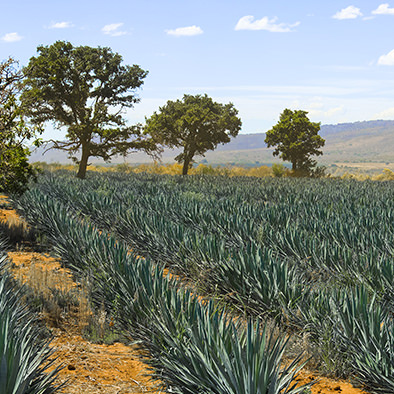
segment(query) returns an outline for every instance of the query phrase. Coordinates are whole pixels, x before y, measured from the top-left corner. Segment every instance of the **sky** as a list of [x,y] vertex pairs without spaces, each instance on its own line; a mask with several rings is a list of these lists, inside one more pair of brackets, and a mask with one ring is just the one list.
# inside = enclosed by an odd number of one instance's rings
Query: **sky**
[[[125,114],[130,124],[143,122],[169,100],[181,99],[184,94],[207,94],[216,101],[224,104],[231,101],[237,109],[243,124],[241,133],[265,132],[278,122],[280,113],[286,108],[306,110],[311,121],[331,124],[380,119],[394,119],[394,3],[370,0],[331,1],[283,0],[270,1],[260,0],[122,0],[87,0],[9,1],[1,0],[0,49],[0,62],[11,56],[19,61],[21,67],[27,65],[30,58],[37,55],[37,45],[50,45],[59,40],[69,41],[75,46],[83,45],[109,47],[123,57],[124,64],[137,64],[149,73],[142,88],[138,92],[141,101]],[[43,137],[61,139],[64,132],[49,125]]]

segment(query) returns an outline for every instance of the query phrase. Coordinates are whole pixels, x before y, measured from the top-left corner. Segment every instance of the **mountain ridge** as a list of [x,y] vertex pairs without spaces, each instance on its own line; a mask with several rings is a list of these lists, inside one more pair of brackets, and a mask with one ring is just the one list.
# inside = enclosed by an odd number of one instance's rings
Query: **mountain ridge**
[[[342,123],[334,125],[322,125],[319,134],[327,140],[323,149],[323,155],[318,157],[318,162],[326,165],[341,162],[389,162],[394,163],[394,120],[373,120],[348,123]],[[273,148],[267,148],[264,141],[266,133],[256,133],[254,134],[240,134],[227,144],[219,145],[215,151],[208,151],[204,157],[196,157],[196,162],[202,162],[208,164],[230,164],[251,165],[268,164],[282,161],[272,156]],[[71,163],[65,152],[52,150],[42,155],[45,149],[41,147],[31,154],[30,162],[40,161],[66,163]],[[130,153],[126,158],[120,157],[112,159],[112,164],[127,162],[131,164],[148,163],[153,161],[149,156],[142,152]],[[181,149],[166,149],[162,157],[162,162],[172,162]],[[104,163],[99,158],[91,158],[90,163]]]

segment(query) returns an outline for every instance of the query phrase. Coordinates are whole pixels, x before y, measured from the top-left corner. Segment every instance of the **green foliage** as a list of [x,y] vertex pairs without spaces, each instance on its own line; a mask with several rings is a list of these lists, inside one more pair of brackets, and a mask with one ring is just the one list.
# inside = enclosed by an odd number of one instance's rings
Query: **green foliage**
[[317,162],[309,156],[316,155],[322,155],[322,151],[318,149],[325,145],[325,140],[318,135],[320,128],[320,123],[309,122],[306,111],[285,109],[280,116],[280,120],[271,130],[267,131],[265,141],[268,147],[275,146],[274,156],[278,156],[284,160],[292,162],[292,169],[295,176],[308,176]]
[[276,164],[276,163],[272,165],[272,171],[274,176],[277,177],[281,177],[285,175],[286,171],[286,170],[283,164]]
[[[29,149],[24,146],[24,142],[29,139],[33,138],[36,130],[28,126],[24,120],[16,96],[18,92],[18,84],[22,77],[21,72],[16,69],[16,63],[11,57],[6,61],[0,63],[0,191],[7,193],[22,193],[27,189],[27,185],[30,179],[35,179],[36,173],[34,169],[28,162]],[[38,140],[34,141],[37,145]]]
[[146,122],[145,133],[151,135],[156,144],[163,145],[173,148],[183,147],[183,152],[174,159],[180,163],[183,163],[183,175],[186,175],[193,161],[194,155],[203,155],[206,151],[215,149],[219,143],[223,144],[230,142],[230,137],[236,137],[241,127],[241,121],[237,116],[238,112],[231,103],[225,105],[215,102],[205,94],[204,96],[200,95],[184,95],[183,100],[172,101],[168,101],[166,105],[159,108],[159,113],[155,112]]
[[15,142],[14,135],[10,135],[8,140],[3,134],[0,138],[2,143],[0,149],[0,191],[7,193],[22,193],[27,190],[29,180],[35,180],[37,173],[33,167],[29,164],[28,159],[29,151],[26,147],[21,146],[19,142]]
[[[147,73],[137,65],[129,66],[122,65],[122,57],[108,48],[93,48],[86,46],[73,47],[69,42],[58,41],[49,46],[38,46],[38,57],[32,57],[24,72],[25,77],[22,100],[25,111],[37,125],[49,121],[54,122],[57,127],[67,127],[67,141],[52,141],[53,148],[67,151],[70,157],[79,163],[78,178],[85,178],[89,157],[101,157],[108,162],[113,155],[124,154],[133,149],[149,148],[149,144],[141,135],[141,125],[127,126],[122,114],[123,109],[133,107],[139,100],[134,91],[142,85]],[[81,149],[81,157],[79,161],[75,156]]]
[[394,393],[394,324],[391,310],[387,311],[374,297],[369,300],[365,292],[357,291],[352,298],[351,294],[345,296],[343,305],[339,312],[339,321],[343,329],[342,339],[343,347],[349,348],[355,362],[353,367],[359,380],[363,382],[373,389],[377,393]]

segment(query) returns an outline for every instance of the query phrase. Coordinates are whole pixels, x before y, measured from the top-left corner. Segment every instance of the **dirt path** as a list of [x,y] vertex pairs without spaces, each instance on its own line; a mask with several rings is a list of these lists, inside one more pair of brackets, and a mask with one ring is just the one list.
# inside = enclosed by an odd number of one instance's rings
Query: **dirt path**
[[65,369],[61,371],[59,381],[69,380],[62,393],[85,394],[102,393],[127,394],[136,393],[140,394],[145,393],[160,393],[159,388],[146,376],[147,370],[145,365],[141,363],[137,350],[119,343],[111,345],[100,345],[87,342],[78,335],[68,335],[65,333],[60,333],[56,335],[53,345],[57,350],[55,355],[60,358],[58,360],[66,365]]
[[[50,311],[44,318],[50,326],[54,339],[51,346],[55,349],[54,357],[65,367],[60,373],[57,383],[68,382],[61,392],[65,394],[134,394],[161,393],[159,382],[152,381],[147,375],[149,371],[147,367],[140,359],[140,354],[137,348],[119,343],[108,345],[94,344],[84,339],[81,335],[83,328],[88,324],[88,320],[91,314],[86,296],[81,288],[73,280],[71,272],[62,268],[59,262],[45,254],[25,251],[21,252],[16,251],[8,254],[13,263],[13,275],[23,283],[28,283],[33,290],[47,299]],[[348,382],[328,379],[310,371],[302,370],[297,380],[299,384],[304,384],[316,379],[319,381],[311,388],[311,394],[330,394],[334,393],[349,394],[366,394],[366,392],[354,387]],[[0,221],[7,221],[15,224],[20,220],[15,211],[7,209],[0,209]],[[56,302],[50,309],[51,297],[59,297],[59,294],[68,299],[69,304],[65,312],[56,308]],[[6,197],[0,195],[0,204],[3,204]],[[71,301],[76,299],[77,306]]]
[[[54,356],[57,360],[56,365],[63,364],[63,368],[56,383],[68,382],[60,392],[67,394],[133,394],[162,393],[159,383],[152,380],[148,375],[149,371],[147,367],[141,360],[139,351],[134,347],[118,343],[106,345],[92,343],[82,338],[82,331],[86,326],[91,315],[87,299],[81,288],[74,282],[70,271],[61,267],[58,261],[45,254],[27,251],[16,251],[7,253],[12,261],[12,273],[20,282],[28,284],[45,303],[46,307],[43,317],[54,337],[51,345],[55,350]],[[15,224],[20,220],[15,211],[7,209],[0,209],[0,221],[6,221]],[[65,301],[63,309],[58,306],[59,296]],[[4,202],[0,196],[0,204]]]
[[324,377],[322,377],[317,374],[303,369],[300,373],[297,379],[300,385],[305,384],[314,380],[318,381],[312,386],[311,391],[312,394],[331,394],[335,393],[344,394],[369,394],[361,389],[355,387],[350,383],[346,381],[340,380],[335,380]]

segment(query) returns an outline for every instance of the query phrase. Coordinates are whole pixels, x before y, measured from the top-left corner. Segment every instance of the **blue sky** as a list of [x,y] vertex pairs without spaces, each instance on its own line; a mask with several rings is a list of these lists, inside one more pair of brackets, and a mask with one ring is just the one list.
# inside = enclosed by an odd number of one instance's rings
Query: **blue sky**
[[[182,98],[183,94],[207,94],[221,103],[233,102],[243,122],[242,133],[265,132],[277,122],[280,113],[286,108],[307,110],[311,120],[329,124],[378,119],[394,119],[394,0],[390,3],[379,1],[321,1],[205,0],[145,0],[133,1],[69,0],[33,1],[21,0],[16,2],[2,2],[2,22],[0,26],[0,61],[12,56],[23,66],[35,54],[38,45],[49,45],[58,40],[70,41],[73,45],[108,46],[123,56],[125,64],[137,64],[150,72],[139,94],[142,101],[126,114],[131,123],[142,122],[168,100]],[[62,131],[52,131],[49,126],[46,137],[61,138]]]

